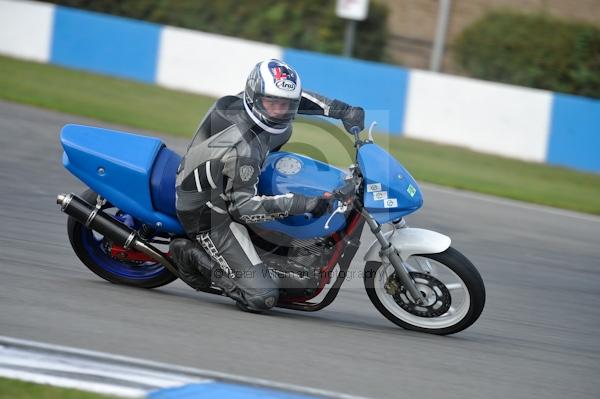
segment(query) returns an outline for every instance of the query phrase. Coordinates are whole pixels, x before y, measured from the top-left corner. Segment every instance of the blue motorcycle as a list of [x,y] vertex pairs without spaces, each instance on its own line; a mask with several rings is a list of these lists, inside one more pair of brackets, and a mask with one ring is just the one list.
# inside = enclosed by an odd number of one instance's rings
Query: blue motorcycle
[[[472,325],[480,315],[485,305],[485,288],[480,274],[468,259],[451,246],[450,238],[437,232],[407,227],[403,217],[418,210],[424,202],[417,183],[403,166],[374,141],[370,129],[367,139],[361,139],[359,131],[354,132],[356,160],[348,172],[300,154],[280,151],[269,154],[260,176],[259,191],[261,195],[276,195],[291,192],[310,196],[332,191],[337,207],[322,216],[299,215],[249,226],[249,232],[260,257],[281,284],[279,307],[303,311],[317,311],[332,303],[349,274],[350,265],[361,244],[360,239],[364,224],[368,225],[376,238],[365,253],[362,277],[367,294],[373,304],[387,319],[406,329],[442,335],[456,333]],[[66,125],[61,132],[64,167],[90,188],[81,194],[59,194],[56,201],[68,216],[68,237],[77,256],[91,271],[109,282],[147,288],[161,287],[177,279],[178,270],[169,253],[169,242],[186,236],[175,212],[175,179],[180,157],[157,138],[80,125]],[[208,284],[205,292],[221,294],[219,289]]]

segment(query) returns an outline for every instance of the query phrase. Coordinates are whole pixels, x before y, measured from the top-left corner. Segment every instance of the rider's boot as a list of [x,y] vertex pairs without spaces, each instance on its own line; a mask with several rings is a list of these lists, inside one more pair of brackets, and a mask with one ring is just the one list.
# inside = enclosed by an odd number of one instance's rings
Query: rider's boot
[[172,241],[169,246],[170,252],[179,272],[179,276],[186,284],[195,289],[201,291],[207,290],[211,284],[211,274],[212,264],[211,260],[202,247],[198,244],[188,239],[179,238]]
[[[246,312],[257,313],[269,309],[276,305],[279,295],[279,288],[276,281],[271,278],[266,278],[269,274],[268,270],[263,263],[253,266],[252,270],[247,271],[242,274],[246,278],[230,277],[216,266],[213,270],[213,281],[216,286],[222,289],[225,295],[235,300],[238,308]],[[253,276],[248,275],[253,273]]]

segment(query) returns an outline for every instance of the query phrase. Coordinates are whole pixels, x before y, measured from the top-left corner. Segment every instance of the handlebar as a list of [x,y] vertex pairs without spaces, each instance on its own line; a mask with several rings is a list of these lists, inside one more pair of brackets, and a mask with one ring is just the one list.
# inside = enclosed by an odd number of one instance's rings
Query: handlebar
[[356,135],[360,133],[361,129],[359,127],[355,126],[351,128],[350,131],[351,134]]
[[350,180],[350,181],[333,191],[332,196],[332,198],[339,200],[344,200],[351,196],[351,195],[355,193],[355,184],[353,180]]
[[[360,140],[359,133],[360,135],[361,130],[359,127],[355,126],[350,129],[350,133],[354,135],[357,142],[361,141]],[[373,121],[370,126],[368,132],[368,140],[369,142],[373,142],[373,130],[377,123],[376,121]]]
[[360,142],[360,133],[361,129],[359,127],[355,126],[353,126],[352,128],[351,126],[350,133],[355,137],[355,141],[356,143]]

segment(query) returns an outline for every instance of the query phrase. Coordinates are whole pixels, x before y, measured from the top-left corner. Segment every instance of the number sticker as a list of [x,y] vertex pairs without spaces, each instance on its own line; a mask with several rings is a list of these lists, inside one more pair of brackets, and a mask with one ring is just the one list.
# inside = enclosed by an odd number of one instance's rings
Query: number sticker
[[371,184],[367,185],[367,192],[373,192],[382,191],[382,187],[380,183],[374,183],[376,184]]
[[388,198],[388,192],[386,191],[380,191],[378,192],[373,192],[373,199],[377,201],[380,200],[384,200]]
[[387,208],[394,208],[398,207],[397,200],[396,198],[389,198],[384,201],[384,207]]

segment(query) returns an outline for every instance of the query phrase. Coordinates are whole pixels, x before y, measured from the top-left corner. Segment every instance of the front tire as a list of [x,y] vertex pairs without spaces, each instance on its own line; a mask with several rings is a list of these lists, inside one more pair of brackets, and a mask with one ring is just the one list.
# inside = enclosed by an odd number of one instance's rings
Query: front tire
[[474,265],[463,255],[452,247],[439,254],[415,255],[408,260],[411,275],[417,284],[418,289],[428,298],[424,306],[416,305],[403,287],[396,275],[393,267],[390,263],[369,262],[365,265],[364,282],[367,293],[372,303],[386,318],[399,326],[409,330],[441,335],[453,334],[463,330],[472,325],[479,317],[484,307],[486,295],[483,280]]
[[[93,272],[100,277],[112,283],[133,286],[143,288],[156,288],[168,284],[177,278],[167,268],[156,262],[147,262],[141,263],[122,261],[109,256],[107,248],[111,241],[91,230],[69,215],[67,225],[68,235],[72,247],[78,258]],[[97,194],[91,190],[86,190],[79,196],[91,205],[96,203]],[[115,208],[108,202],[101,209],[110,215]]]

